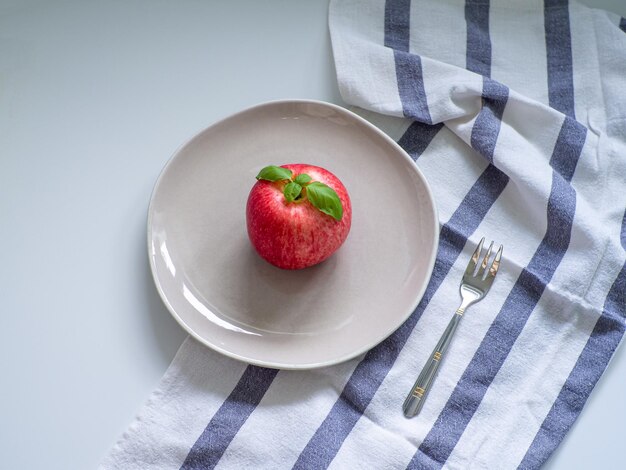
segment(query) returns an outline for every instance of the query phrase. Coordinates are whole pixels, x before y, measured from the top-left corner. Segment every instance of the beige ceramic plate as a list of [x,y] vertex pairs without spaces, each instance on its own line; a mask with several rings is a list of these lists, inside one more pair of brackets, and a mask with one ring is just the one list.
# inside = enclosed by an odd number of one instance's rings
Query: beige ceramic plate
[[[423,294],[432,271],[438,242],[438,221],[431,190],[415,164],[397,144],[365,120],[338,106],[316,101],[279,101],[260,105],[234,115],[202,131],[179,149],[167,164],[155,185],[148,216],[148,244],[151,267],[158,291],[175,319],[195,338],[221,353],[253,364],[275,368],[304,369],[325,366],[348,360],[376,345],[394,331],[412,313]],[[245,210],[248,193],[259,170],[268,164],[309,163],[327,168],[341,179],[349,191],[353,206],[352,228],[347,240],[337,253],[320,265],[300,271],[283,271],[268,264],[255,253],[246,237]]]

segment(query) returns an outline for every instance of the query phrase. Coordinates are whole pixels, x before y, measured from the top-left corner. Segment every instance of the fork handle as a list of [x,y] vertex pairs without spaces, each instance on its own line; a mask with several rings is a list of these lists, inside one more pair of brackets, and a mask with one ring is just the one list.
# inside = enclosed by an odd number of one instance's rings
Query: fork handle
[[404,414],[407,418],[411,418],[417,415],[422,408],[426,397],[430,389],[444,355],[447,350],[459,322],[462,316],[463,311],[459,308],[450,321],[443,334],[430,356],[430,358],[419,375],[413,387],[405,400],[403,407]]

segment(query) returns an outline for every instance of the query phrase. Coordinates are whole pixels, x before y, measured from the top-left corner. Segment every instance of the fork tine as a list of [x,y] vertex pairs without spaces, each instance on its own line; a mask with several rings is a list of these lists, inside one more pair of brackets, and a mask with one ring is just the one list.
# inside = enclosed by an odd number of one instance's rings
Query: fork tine
[[496,274],[499,268],[501,256],[503,251],[503,247],[504,246],[500,245],[493,262],[490,268],[487,276],[493,278]]
[[482,278],[485,272],[488,261],[491,255],[492,250],[493,246],[493,240],[489,246],[489,247],[485,256],[482,261],[481,265],[476,275],[477,276]]
[[475,271],[482,248],[485,238],[484,240],[484,236],[480,241],[471,258],[466,269],[465,274],[467,276],[473,276]]

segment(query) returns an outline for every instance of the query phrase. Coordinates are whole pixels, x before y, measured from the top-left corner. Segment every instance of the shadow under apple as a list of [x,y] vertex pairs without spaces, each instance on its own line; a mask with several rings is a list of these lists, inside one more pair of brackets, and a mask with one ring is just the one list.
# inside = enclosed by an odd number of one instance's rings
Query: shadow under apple
[[[294,334],[308,334],[317,333],[325,327],[324,320],[328,316],[315,314],[319,309],[330,308],[337,293],[332,288],[333,278],[336,274],[339,252],[317,265],[299,270],[286,270],[275,267],[260,257],[246,238],[242,237],[240,241],[239,256],[233,260],[228,269],[235,274],[236,279],[231,285],[233,289],[229,304],[234,308],[229,309],[228,316],[240,323],[258,329],[275,333]],[[329,321],[327,327],[334,323]]]

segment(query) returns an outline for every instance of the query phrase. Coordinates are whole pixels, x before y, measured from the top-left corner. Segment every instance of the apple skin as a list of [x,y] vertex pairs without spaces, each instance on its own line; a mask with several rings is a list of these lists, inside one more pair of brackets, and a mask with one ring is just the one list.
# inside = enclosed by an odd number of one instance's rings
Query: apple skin
[[306,198],[301,202],[288,202],[282,194],[286,181],[274,182],[260,180],[252,187],[247,201],[246,214],[248,236],[254,248],[261,257],[273,265],[283,269],[296,270],[315,265],[330,257],[343,243],[347,238],[351,225],[352,208],[347,190],[338,178],[327,170],[320,167],[306,164],[288,164],[280,166],[291,170],[295,176],[304,173],[310,176],[313,181],[318,181],[327,185],[334,189],[341,201],[343,208],[342,220],[337,220],[314,207]]

